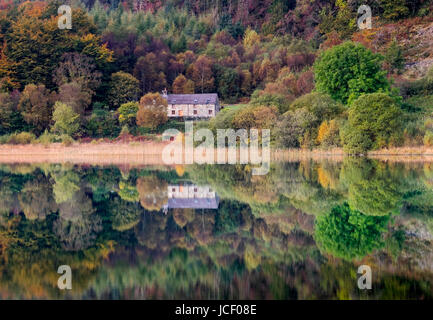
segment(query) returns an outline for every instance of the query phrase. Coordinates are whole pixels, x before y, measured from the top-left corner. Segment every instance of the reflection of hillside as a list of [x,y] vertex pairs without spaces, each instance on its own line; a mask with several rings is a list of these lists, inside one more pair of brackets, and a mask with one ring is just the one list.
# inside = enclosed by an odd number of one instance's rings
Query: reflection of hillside
[[[55,288],[56,266],[59,262],[70,264],[77,274],[74,293],[75,298],[87,297],[110,298],[113,291],[118,297],[151,298],[286,298],[360,298],[353,271],[362,262],[381,269],[375,280],[379,290],[374,295],[379,298],[390,297],[394,289],[400,297],[433,297],[433,267],[431,260],[433,249],[433,211],[432,166],[389,164],[372,161],[348,159],[340,163],[310,161],[274,164],[266,177],[252,177],[248,166],[195,166],[182,173],[182,181],[174,170],[131,169],[122,171],[115,167],[102,168],[49,165],[37,166],[1,166],[0,173],[0,297],[57,298],[62,297]],[[185,201],[185,206],[175,205],[169,199]],[[352,234],[364,235],[359,244]],[[329,245],[317,246],[316,240]],[[21,280],[23,270],[30,270]],[[194,200],[212,202],[205,205]]]

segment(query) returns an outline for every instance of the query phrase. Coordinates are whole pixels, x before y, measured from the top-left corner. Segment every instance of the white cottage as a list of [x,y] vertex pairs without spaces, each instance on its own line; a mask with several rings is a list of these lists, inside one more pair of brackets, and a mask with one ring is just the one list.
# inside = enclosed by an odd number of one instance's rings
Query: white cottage
[[167,112],[169,118],[210,118],[215,117],[221,108],[219,103],[218,94],[214,93],[209,94],[164,94],[164,96],[167,100],[168,105]]

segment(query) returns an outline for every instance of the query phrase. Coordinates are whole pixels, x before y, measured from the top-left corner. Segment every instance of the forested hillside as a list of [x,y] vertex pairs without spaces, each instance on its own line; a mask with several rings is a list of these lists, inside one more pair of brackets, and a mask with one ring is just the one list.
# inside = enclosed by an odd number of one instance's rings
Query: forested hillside
[[[123,127],[122,134],[144,134],[161,131],[167,120],[159,109],[137,119],[137,113],[144,112],[157,93],[165,88],[174,93],[194,93],[217,92],[224,104],[241,104],[234,108],[228,108],[209,123],[209,127],[260,128],[273,128],[273,143],[281,147],[343,147],[349,152],[357,153],[384,147],[433,145],[433,98],[430,94],[433,87],[433,71],[428,72],[433,62],[433,2],[424,0],[334,1],[291,0],[185,1],[178,0],[160,1],[67,1],[72,7],[72,29],[58,29],[60,1],[12,2],[2,5],[0,13],[0,76],[1,82],[0,107],[0,140],[4,143],[26,143],[37,139],[44,143],[60,141],[69,143],[75,139],[87,137],[117,137]],[[372,6],[373,28],[361,31],[358,27],[358,7],[363,4]],[[364,127],[361,112],[366,106],[372,106],[366,118],[384,115],[373,127]]]

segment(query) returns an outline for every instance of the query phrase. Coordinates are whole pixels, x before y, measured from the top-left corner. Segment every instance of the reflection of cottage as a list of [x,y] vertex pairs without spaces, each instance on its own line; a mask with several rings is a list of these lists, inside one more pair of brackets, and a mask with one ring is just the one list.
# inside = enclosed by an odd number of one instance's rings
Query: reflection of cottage
[[163,95],[167,100],[168,107],[167,108],[167,114],[169,118],[208,118],[215,117],[221,108],[219,103],[218,94],[214,93],[208,94],[168,94],[164,91]]
[[186,185],[168,185],[168,202],[164,209],[179,209],[183,208],[204,209],[218,209],[219,203],[219,198],[213,190],[208,186]]

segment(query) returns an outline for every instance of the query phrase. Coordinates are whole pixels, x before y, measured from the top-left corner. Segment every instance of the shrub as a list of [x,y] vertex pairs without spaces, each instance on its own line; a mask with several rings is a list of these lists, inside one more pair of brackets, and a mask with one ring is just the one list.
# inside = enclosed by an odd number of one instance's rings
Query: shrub
[[301,146],[308,146],[311,139],[311,134],[306,132],[311,128],[310,124],[317,122],[316,117],[305,109],[301,108],[295,112],[293,111],[289,111],[284,114],[281,121],[277,125],[276,129],[277,143],[280,147],[287,148],[297,148]]
[[73,144],[74,143],[74,139],[68,135],[66,134],[64,134],[60,136],[60,139],[63,145],[65,146],[69,146]]
[[58,142],[59,138],[59,137],[54,134],[51,133],[47,130],[46,129],[42,135],[38,137],[37,142],[45,146],[55,142]]
[[93,107],[93,111],[91,116],[85,124],[86,134],[92,137],[117,137],[120,131],[120,128],[117,120],[113,113],[109,111],[107,107],[99,103],[95,103]]
[[429,147],[433,146],[433,131],[428,130],[425,134],[423,141],[425,146],[429,146]]
[[20,132],[22,133],[17,133],[10,135],[9,139],[8,139],[7,143],[12,144],[28,144],[34,142],[36,138],[34,134],[33,133],[25,132]]

